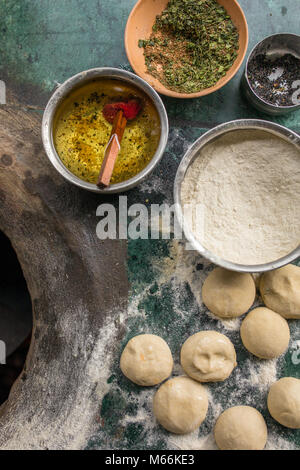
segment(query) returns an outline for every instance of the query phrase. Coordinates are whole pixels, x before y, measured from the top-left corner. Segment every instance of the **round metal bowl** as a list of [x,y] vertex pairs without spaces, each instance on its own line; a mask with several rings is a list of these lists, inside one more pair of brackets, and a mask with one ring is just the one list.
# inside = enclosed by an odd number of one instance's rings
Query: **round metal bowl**
[[152,28],[155,22],[157,14],[159,16],[167,6],[169,0],[138,0],[131,12],[128,19],[125,31],[125,48],[128,59],[134,71],[154,87],[160,93],[174,98],[187,99],[201,97],[212,93],[218,90],[227,84],[236,74],[240,68],[246,55],[248,44],[248,27],[245,15],[237,0],[218,0],[218,3],[225,8],[239,32],[239,45],[238,54],[236,59],[232,66],[222,78],[213,86],[197,92],[191,93],[183,93],[174,91],[167,88],[157,79],[148,73],[147,68],[145,63],[144,50],[138,46],[139,40],[149,38],[152,32]]
[[[264,100],[256,94],[249,81],[248,76],[248,66],[253,57],[262,54],[264,54],[271,59],[276,59],[286,54],[290,54],[300,59],[300,36],[294,34],[284,33],[272,35],[264,39],[253,48],[247,60],[244,76],[242,76],[241,84],[242,90],[250,103],[259,111],[272,115],[281,115],[289,113],[298,109],[300,109],[300,104],[296,104],[291,106],[276,106]],[[299,81],[300,79],[300,72],[299,74]]]
[[[97,193],[107,194],[117,193],[129,190],[143,181],[154,169],[162,158],[167,143],[169,130],[167,114],[163,103],[161,99],[154,89],[145,81],[132,73],[120,69],[112,68],[95,68],[80,73],[74,76],[69,79],[57,89],[50,99],[45,110],[42,123],[42,139],[46,153],[50,161],[56,169],[65,179],[79,187]],[[103,189],[98,188],[96,184],[90,183],[83,180],[76,176],[66,168],[56,151],[53,140],[53,123],[56,112],[63,100],[74,90],[89,82],[98,78],[115,79],[121,80],[130,84],[141,90],[151,99],[157,110],[160,119],[161,129],[161,134],[159,143],[155,153],[148,165],[140,172],[135,176],[121,183],[113,184],[107,188]]]
[[188,168],[199,154],[200,150],[207,144],[210,143],[221,136],[231,131],[252,129],[263,130],[282,138],[295,145],[300,149],[300,139],[299,135],[285,127],[271,122],[260,120],[248,119],[250,120],[238,120],[229,122],[218,126],[207,132],[196,141],[189,149],[184,156],[178,168],[174,184],[174,188],[175,210],[177,221],[180,225],[186,238],[193,248],[210,261],[229,270],[241,272],[263,272],[279,268],[297,259],[300,255],[300,245],[292,252],[281,258],[265,264],[253,265],[244,265],[231,262],[221,258],[205,248],[194,236],[190,230],[184,218],[181,202],[181,189],[184,178]]

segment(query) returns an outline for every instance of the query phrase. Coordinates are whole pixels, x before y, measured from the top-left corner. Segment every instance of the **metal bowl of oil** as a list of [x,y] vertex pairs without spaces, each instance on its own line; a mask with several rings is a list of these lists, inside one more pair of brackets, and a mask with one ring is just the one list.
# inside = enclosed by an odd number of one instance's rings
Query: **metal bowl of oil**
[[[121,69],[111,68],[95,68],[80,73],[70,78],[55,91],[48,103],[45,110],[42,123],[42,139],[46,153],[50,161],[56,169],[65,179],[79,187],[97,193],[117,193],[126,191],[136,186],[148,177],[162,158],[167,143],[169,130],[167,114],[162,100],[153,88],[146,82],[134,74]],[[142,96],[146,104],[140,120],[129,125],[127,138],[123,137],[118,167],[109,187],[101,189],[95,184],[101,165],[101,159],[104,155],[105,146],[108,141],[110,128],[108,124],[103,122],[101,107],[109,97],[106,90],[111,81],[114,91],[111,95],[116,95],[116,90],[133,90],[135,95]],[[136,161],[132,162],[127,158],[126,151],[130,155],[136,155]],[[90,95],[84,94],[87,89]],[[84,103],[82,96],[86,96]],[[92,87],[98,87],[96,91]],[[104,87],[104,92],[100,93]]]

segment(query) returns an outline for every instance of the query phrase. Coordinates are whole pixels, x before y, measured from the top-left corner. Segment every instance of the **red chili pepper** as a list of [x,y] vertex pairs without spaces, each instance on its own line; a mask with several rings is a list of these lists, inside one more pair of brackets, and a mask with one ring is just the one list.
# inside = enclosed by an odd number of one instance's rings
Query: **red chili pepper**
[[136,99],[131,99],[126,102],[118,102],[106,104],[103,109],[103,114],[106,120],[112,124],[116,115],[118,111],[122,110],[125,118],[129,121],[134,119],[138,115],[142,108],[142,104],[140,100]]

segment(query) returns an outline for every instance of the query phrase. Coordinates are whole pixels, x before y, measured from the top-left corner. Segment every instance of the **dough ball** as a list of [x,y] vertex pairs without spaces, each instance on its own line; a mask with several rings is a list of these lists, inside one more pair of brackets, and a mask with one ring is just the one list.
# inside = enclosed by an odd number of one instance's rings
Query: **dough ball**
[[254,408],[249,406],[235,406],[224,411],[217,420],[214,430],[215,439],[218,447],[222,450],[260,450],[264,449],[267,439],[267,427],[264,419],[260,412]]
[[270,388],[267,401],[269,412],[274,419],[284,426],[295,429],[300,429],[300,380],[292,377],[284,377],[273,384]]
[[246,349],[256,356],[263,359],[271,359],[279,356],[285,352],[288,347],[290,336],[290,331],[287,321],[278,314],[269,309],[264,307],[260,307],[251,311],[242,322],[240,332],[242,341]]
[[231,271],[218,267],[209,274],[204,283],[202,289],[202,298],[204,303],[209,310],[217,316],[223,318],[231,318],[240,316],[247,312],[254,302],[256,293],[255,283],[251,275],[247,273],[240,273]]
[[187,375],[200,382],[211,382],[222,381],[229,377],[233,369],[236,365],[236,353],[232,342],[224,335],[215,331],[202,331],[189,337],[183,345],[181,351],[181,364]]
[[267,272],[263,274],[260,283],[260,290],[262,298],[266,306],[283,316],[284,318],[293,319],[300,319],[300,267],[290,264],[274,271]]
[[168,345],[161,337],[150,334],[143,334],[132,338],[127,344],[121,356],[120,363],[120,367],[124,375],[133,382],[142,386],[152,386],[158,384],[170,376],[173,366],[173,360],[171,352]]
[[206,417],[208,406],[208,400],[206,390],[202,385],[190,378],[185,376],[181,376],[169,380],[160,386],[154,397],[153,406],[155,417],[164,428],[171,432],[178,434],[182,434],[189,433],[197,429]]

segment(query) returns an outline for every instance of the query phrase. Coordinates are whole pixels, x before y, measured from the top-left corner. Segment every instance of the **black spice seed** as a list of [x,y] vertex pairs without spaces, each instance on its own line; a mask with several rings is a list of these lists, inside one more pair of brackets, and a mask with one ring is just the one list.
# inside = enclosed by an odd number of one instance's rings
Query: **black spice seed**
[[248,68],[248,79],[252,88],[259,97],[271,104],[277,106],[291,106],[295,104],[292,100],[292,96],[295,90],[293,87],[294,82],[300,79],[300,60],[291,54],[286,54],[283,56],[274,60],[269,60],[265,55],[261,54],[254,57],[249,61]]

